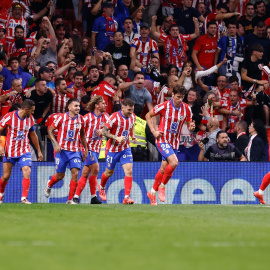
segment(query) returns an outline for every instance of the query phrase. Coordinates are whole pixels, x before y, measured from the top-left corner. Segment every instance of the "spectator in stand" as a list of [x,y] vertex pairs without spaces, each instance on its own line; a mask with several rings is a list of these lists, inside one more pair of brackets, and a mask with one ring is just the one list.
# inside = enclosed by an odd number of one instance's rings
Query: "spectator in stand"
[[46,81],[47,87],[49,87],[53,89],[55,88],[55,85],[53,81],[53,72],[46,66],[44,66],[40,68],[38,72],[39,78],[40,78]]
[[[197,39],[193,48],[192,54],[192,58],[198,70],[201,71],[211,68],[214,64],[214,60],[215,52],[217,48],[217,25],[215,21],[209,21],[207,24],[206,30],[206,34],[202,36]],[[214,75],[212,75],[202,80],[207,84],[212,85],[213,83]]]
[[130,79],[128,77],[128,73],[129,71],[128,66],[127,66],[123,64],[121,64],[118,69],[117,73],[119,77],[124,81],[122,82],[130,82]]
[[105,75],[103,81],[101,81],[99,85],[95,88],[91,95],[91,97],[94,96],[101,96],[104,98],[106,105],[106,111],[108,114],[112,114],[113,112],[113,97],[115,94],[116,93],[115,86],[117,80],[115,76],[115,75],[109,73]]
[[132,20],[129,16],[128,18],[125,18],[123,26],[124,30],[125,30],[123,36],[124,34],[124,41],[125,41],[129,44],[131,44],[134,38],[139,38],[140,36],[140,35],[134,32],[133,29],[134,25]]
[[57,44],[61,44],[65,39],[66,38],[70,37],[69,36],[68,32],[66,30],[66,26],[63,24],[58,24],[55,29],[56,43]]
[[81,98],[80,107],[80,112],[79,114],[83,116],[88,113],[89,113],[89,108],[88,108],[90,100],[91,100],[91,97],[88,95],[86,95]]
[[254,25],[258,25],[256,24],[260,21],[264,21],[263,22],[269,17],[266,11],[266,6],[264,2],[265,1],[260,0],[258,1],[256,1],[254,5],[254,10],[255,8],[256,15],[253,19],[253,21],[252,19]]
[[94,21],[91,38],[92,42],[92,47],[96,47],[100,50],[105,50],[106,46],[113,42],[113,36],[116,31],[117,31],[118,27],[118,22],[117,18],[113,16],[114,11],[114,7],[113,3],[110,3],[106,1],[102,4],[104,14],[98,18]]
[[62,78],[57,78],[55,81],[55,92],[53,95],[53,100],[51,110],[52,113],[65,113],[67,109],[69,99],[73,98],[71,94],[67,92],[67,88],[66,81]]
[[151,57],[151,56],[155,56],[159,58],[158,49],[157,43],[153,40],[154,39],[149,38],[150,28],[148,24],[143,22],[140,28],[140,32],[141,36],[138,38],[134,38],[131,44],[130,55],[132,61],[131,63],[130,70],[134,70],[134,68],[139,67],[139,69],[145,70],[149,64]]
[[124,83],[120,85],[119,86],[120,90],[122,90],[125,94],[125,98],[129,98],[135,103],[134,108],[134,113],[140,117],[142,113],[145,104],[145,102],[150,112],[153,108],[152,98],[151,95],[148,90],[144,87],[143,88],[144,80],[144,73],[142,72],[138,72],[134,74],[134,81],[128,83]]
[[46,39],[43,39],[43,42],[40,42],[35,52],[36,53],[37,61],[37,65],[42,67],[43,66],[49,61],[51,61],[57,64],[57,59],[56,40],[55,33],[50,21],[49,21],[48,17],[43,17],[43,20],[46,21],[48,29],[49,29],[50,36],[50,40]]
[[245,17],[239,21],[244,28],[245,34],[245,36],[253,32],[253,26],[252,22],[254,15],[255,11],[254,9],[254,5],[250,2],[246,4],[245,9]]
[[264,49],[262,45],[258,44],[254,44],[251,49],[251,56],[246,58],[245,59],[242,64],[241,71],[241,75],[243,88],[242,92],[244,93],[249,90],[250,87],[254,84],[262,84],[260,85],[268,84],[268,81],[260,79],[262,78],[262,67],[265,66],[270,66],[270,62],[263,59]]
[[248,126],[250,137],[249,142],[246,148],[245,149],[245,155],[248,161],[254,161],[252,162],[263,161],[267,161],[266,152],[266,147],[268,143],[267,136],[267,132],[265,127],[263,123],[260,119],[256,119]]
[[27,53],[23,53],[25,52],[19,54],[21,55],[18,56],[19,66],[19,70],[23,70],[22,71],[30,73],[28,68],[29,64],[30,57],[28,57]]
[[[218,28],[218,32],[217,33],[218,37],[218,41],[222,36],[226,35],[226,29],[225,22],[222,20],[227,19],[228,19],[234,16],[240,16],[240,13],[236,12],[234,12],[228,13],[228,6],[224,3],[221,2],[217,5],[216,12],[213,12],[207,15],[205,23],[205,27],[209,21],[215,20],[217,24]],[[204,30],[207,31],[207,29]]]
[[110,53],[116,69],[118,69],[120,65],[124,64],[125,65],[130,66],[130,61],[131,63],[130,56],[130,45],[125,42],[123,33],[119,31],[116,31],[114,34],[114,44],[110,44],[106,47],[104,51]]
[[130,17],[130,9],[133,8],[133,2],[130,0],[117,0],[117,5],[115,9],[114,13],[117,18],[119,25],[119,30],[123,31],[125,29],[123,28],[124,20],[129,17]]
[[48,88],[46,84],[46,80],[42,79],[37,79],[35,82],[35,89],[31,91],[31,95],[27,98],[30,99],[34,101],[36,107],[33,115],[35,120],[37,124],[39,124],[45,120],[47,115],[49,112],[51,105],[53,97],[52,92],[54,90]]
[[240,36],[237,34],[237,30],[239,27],[237,20],[232,20],[228,22],[228,35],[223,37],[219,40],[217,49],[215,53],[215,65],[218,61],[219,56],[220,54],[220,61],[222,61],[226,56],[227,60],[226,64],[222,65],[219,70],[219,74],[222,75],[229,77],[233,75],[238,75],[240,78],[240,74],[238,72],[239,68],[239,64],[244,60],[244,53],[245,47],[244,38]]
[[167,16],[163,16],[163,21],[162,25],[160,25],[156,26],[156,31],[160,33],[161,34],[167,34],[165,35],[169,34],[169,30],[171,25],[175,23],[173,20],[173,16],[171,15]]
[[56,26],[59,24],[63,24],[63,17],[60,15],[54,15],[53,19],[52,20],[52,25],[54,29],[55,30],[56,30]]
[[258,21],[257,24],[253,23],[253,33],[252,33],[245,37],[245,41],[246,45],[248,48],[248,56],[250,56],[252,52],[252,46],[255,44],[259,44],[263,46],[264,50],[264,55],[263,57],[265,61],[269,61],[270,57],[270,52],[269,54],[270,46],[270,40],[266,38],[266,27],[264,22],[262,21]]
[[28,86],[32,86],[35,80],[35,78],[30,75],[31,74],[19,70],[19,62],[17,57],[13,57],[9,59],[9,66],[10,70],[4,67],[0,63],[0,75],[2,75],[5,79],[3,86],[3,90],[7,90],[11,88],[11,84],[12,80],[16,78],[22,80],[22,88],[24,89]]
[[76,71],[73,76],[74,80],[74,82],[68,86],[73,96],[73,98],[75,98],[79,100],[81,103],[81,98],[86,95],[87,95],[85,88],[83,86],[83,73],[79,71]]
[[[244,155],[233,145],[228,143],[229,142],[229,138],[227,133],[223,130],[222,130],[217,133],[217,135],[216,139],[217,143],[210,146],[207,150],[202,161],[238,161],[238,160],[242,161],[246,161],[246,159]],[[200,144],[201,152],[204,150],[204,145]]]
[[89,69],[88,78],[89,80],[84,86],[87,92],[87,95],[91,95],[92,91],[96,88],[101,81],[100,74],[99,75],[99,70],[98,66],[94,65],[91,65]]
[[169,36],[157,32],[156,28],[156,24],[157,16],[153,16],[152,21],[151,33],[158,39],[163,42],[165,57],[166,64],[167,68],[171,63],[175,65],[181,70],[183,63],[183,62],[187,60],[186,49],[187,51],[187,41],[194,39],[199,36],[199,31],[198,22],[197,18],[193,18],[193,23],[195,26],[195,32],[192,34],[184,35],[180,34],[178,26],[173,24],[171,25],[169,30],[170,34]]
[[234,131],[236,135],[237,136],[235,141],[234,142],[235,147],[237,147],[240,151],[243,155],[244,153],[244,151],[248,144],[249,140],[249,139],[246,133],[247,131],[247,124],[245,121],[241,120],[235,124]]
[[[140,6],[132,15],[133,21],[133,32],[136,34],[140,34],[140,29],[143,19],[142,21],[143,15],[143,11],[141,10],[144,10],[145,12],[145,10],[144,6]],[[148,18],[143,22],[148,22],[149,20],[149,18]],[[147,0],[145,0],[147,1],[149,0]],[[151,1],[153,0],[150,0]]]
[[75,55],[75,60],[83,63],[85,60],[83,53],[83,45],[81,37],[80,37],[76,35],[71,35],[68,40],[68,45],[70,52],[71,53]]

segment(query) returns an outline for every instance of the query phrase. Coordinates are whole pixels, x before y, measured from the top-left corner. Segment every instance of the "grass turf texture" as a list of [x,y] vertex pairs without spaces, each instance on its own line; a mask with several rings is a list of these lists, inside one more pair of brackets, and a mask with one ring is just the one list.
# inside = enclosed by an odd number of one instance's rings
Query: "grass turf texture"
[[156,207],[148,205],[81,205],[41,204],[26,205],[14,204],[2,204],[0,208],[0,269],[14,270],[77,269],[131,269],[193,269],[224,269],[228,270],[239,269],[269,269],[270,231],[270,221],[269,208],[261,206],[231,206],[209,205],[160,205]]

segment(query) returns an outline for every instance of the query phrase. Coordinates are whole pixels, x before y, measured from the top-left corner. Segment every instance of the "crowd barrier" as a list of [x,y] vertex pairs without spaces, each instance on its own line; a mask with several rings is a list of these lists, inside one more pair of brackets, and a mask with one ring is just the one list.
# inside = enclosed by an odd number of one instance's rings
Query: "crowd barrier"
[[[181,162],[174,173],[166,188],[166,199],[165,204],[258,204],[258,200],[253,196],[253,192],[259,188],[262,178],[270,169],[269,163],[233,162]],[[55,172],[55,167],[53,162],[33,162],[32,166],[31,181],[31,185],[28,198],[32,203],[65,203],[67,199],[71,174],[68,169],[65,178],[54,186],[49,199],[44,196],[44,189],[48,181]],[[133,169],[133,183],[131,195],[136,204],[149,204],[149,200],[146,194],[151,188],[153,184],[155,175],[160,166],[160,162],[135,162]],[[124,173],[120,164],[117,164],[114,175],[109,180],[106,187],[107,199],[107,203],[122,203],[124,195]],[[16,203],[20,201],[21,193],[22,172],[17,164],[13,169],[12,174],[6,189],[4,200],[5,203]],[[81,203],[90,203],[90,193],[89,184],[88,182],[81,196]],[[100,164],[100,172],[98,178],[98,184],[106,165],[104,162]],[[270,203],[270,187],[264,194],[266,203]],[[0,164],[0,172],[2,176],[2,164]],[[162,204],[158,199],[157,203]]]

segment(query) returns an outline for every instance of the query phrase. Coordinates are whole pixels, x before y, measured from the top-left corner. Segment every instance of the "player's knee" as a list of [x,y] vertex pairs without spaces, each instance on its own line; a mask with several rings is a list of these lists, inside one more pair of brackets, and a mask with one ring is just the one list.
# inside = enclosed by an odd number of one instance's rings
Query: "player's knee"
[[29,179],[31,174],[31,167],[24,167],[23,169],[22,167],[23,174],[25,178]]
[[132,175],[132,171],[133,173],[132,168],[128,169],[125,170],[125,175],[131,177]]
[[170,164],[172,168],[176,168],[178,165],[178,161],[173,161],[171,162],[170,163]]
[[164,168],[160,168],[159,170],[161,174],[164,174],[165,170]]
[[96,176],[97,176],[99,172],[99,168],[93,168],[91,172],[91,175]]
[[113,171],[111,169],[110,171],[106,171],[105,174],[106,177],[111,177],[113,175]]
[[9,173],[3,173],[2,180],[3,181],[5,182],[9,180],[11,174]]
[[79,174],[79,171],[75,170],[77,171],[72,171],[72,176],[73,180],[77,179]]
[[66,173],[57,173],[56,176],[57,181],[58,180],[62,180],[64,178],[65,174]]

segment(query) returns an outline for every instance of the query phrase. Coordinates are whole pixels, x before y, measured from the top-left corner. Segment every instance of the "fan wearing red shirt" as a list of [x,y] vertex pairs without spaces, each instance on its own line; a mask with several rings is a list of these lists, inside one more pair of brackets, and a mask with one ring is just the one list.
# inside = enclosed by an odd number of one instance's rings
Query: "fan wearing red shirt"
[[[148,198],[150,199],[151,205],[157,205],[156,198],[156,192],[159,191],[159,198],[163,203],[165,200],[165,186],[172,176],[178,164],[178,159],[176,155],[180,144],[180,136],[183,125],[186,121],[189,132],[195,130],[195,124],[192,120],[192,114],[189,105],[183,102],[183,99],[186,93],[186,90],[184,86],[177,85],[173,88],[172,99],[156,106],[146,116],[147,123],[156,140],[156,145],[158,150],[162,156],[162,161],[160,169],[156,175],[154,184],[151,190],[147,194]],[[158,130],[155,129],[151,118],[160,115],[160,122]]]
[[207,24],[207,30],[206,34],[198,38],[195,43],[193,48],[192,57],[193,60],[195,65],[196,65],[198,70],[201,71],[208,69],[214,66],[214,62],[215,52],[217,48],[217,25],[215,21],[209,21]]
[[83,86],[83,72],[80,71],[76,71],[73,75],[74,81],[75,82],[68,87],[71,89],[73,97],[77,99],[81,102],[81,98],[86,95],[87,95],[85,88]]
[[100,83],[94,90],[91,95],[91,97],[94,96],[98,95],[103,97],[105,101],[106,105],[106,111],[109,115],[110,114],[113,112],[113,99],[112,99],[116,91],[114,87],[115,84],[117,80],[114,74],[106,74],[104,78]]
[[178,25],[173,24],[170,26],[169,31],[170,35],[162,34],[156,30],[156,23],[157,17],[156,15],[152,17],[152,23],[151,32],[153,36],[163,42],[164,49],[165,55],[165,61],[167,66],[171,65],[172,64],[178,67],[178,68],[182,68],[183,62],[187,60],[186,49],[187,51],[187,42],[198,37],[199,35],[199,30],[198,19],[193,17],[193,21],[195,26],[195,32],[192,34],[184,35],[180,34]]

